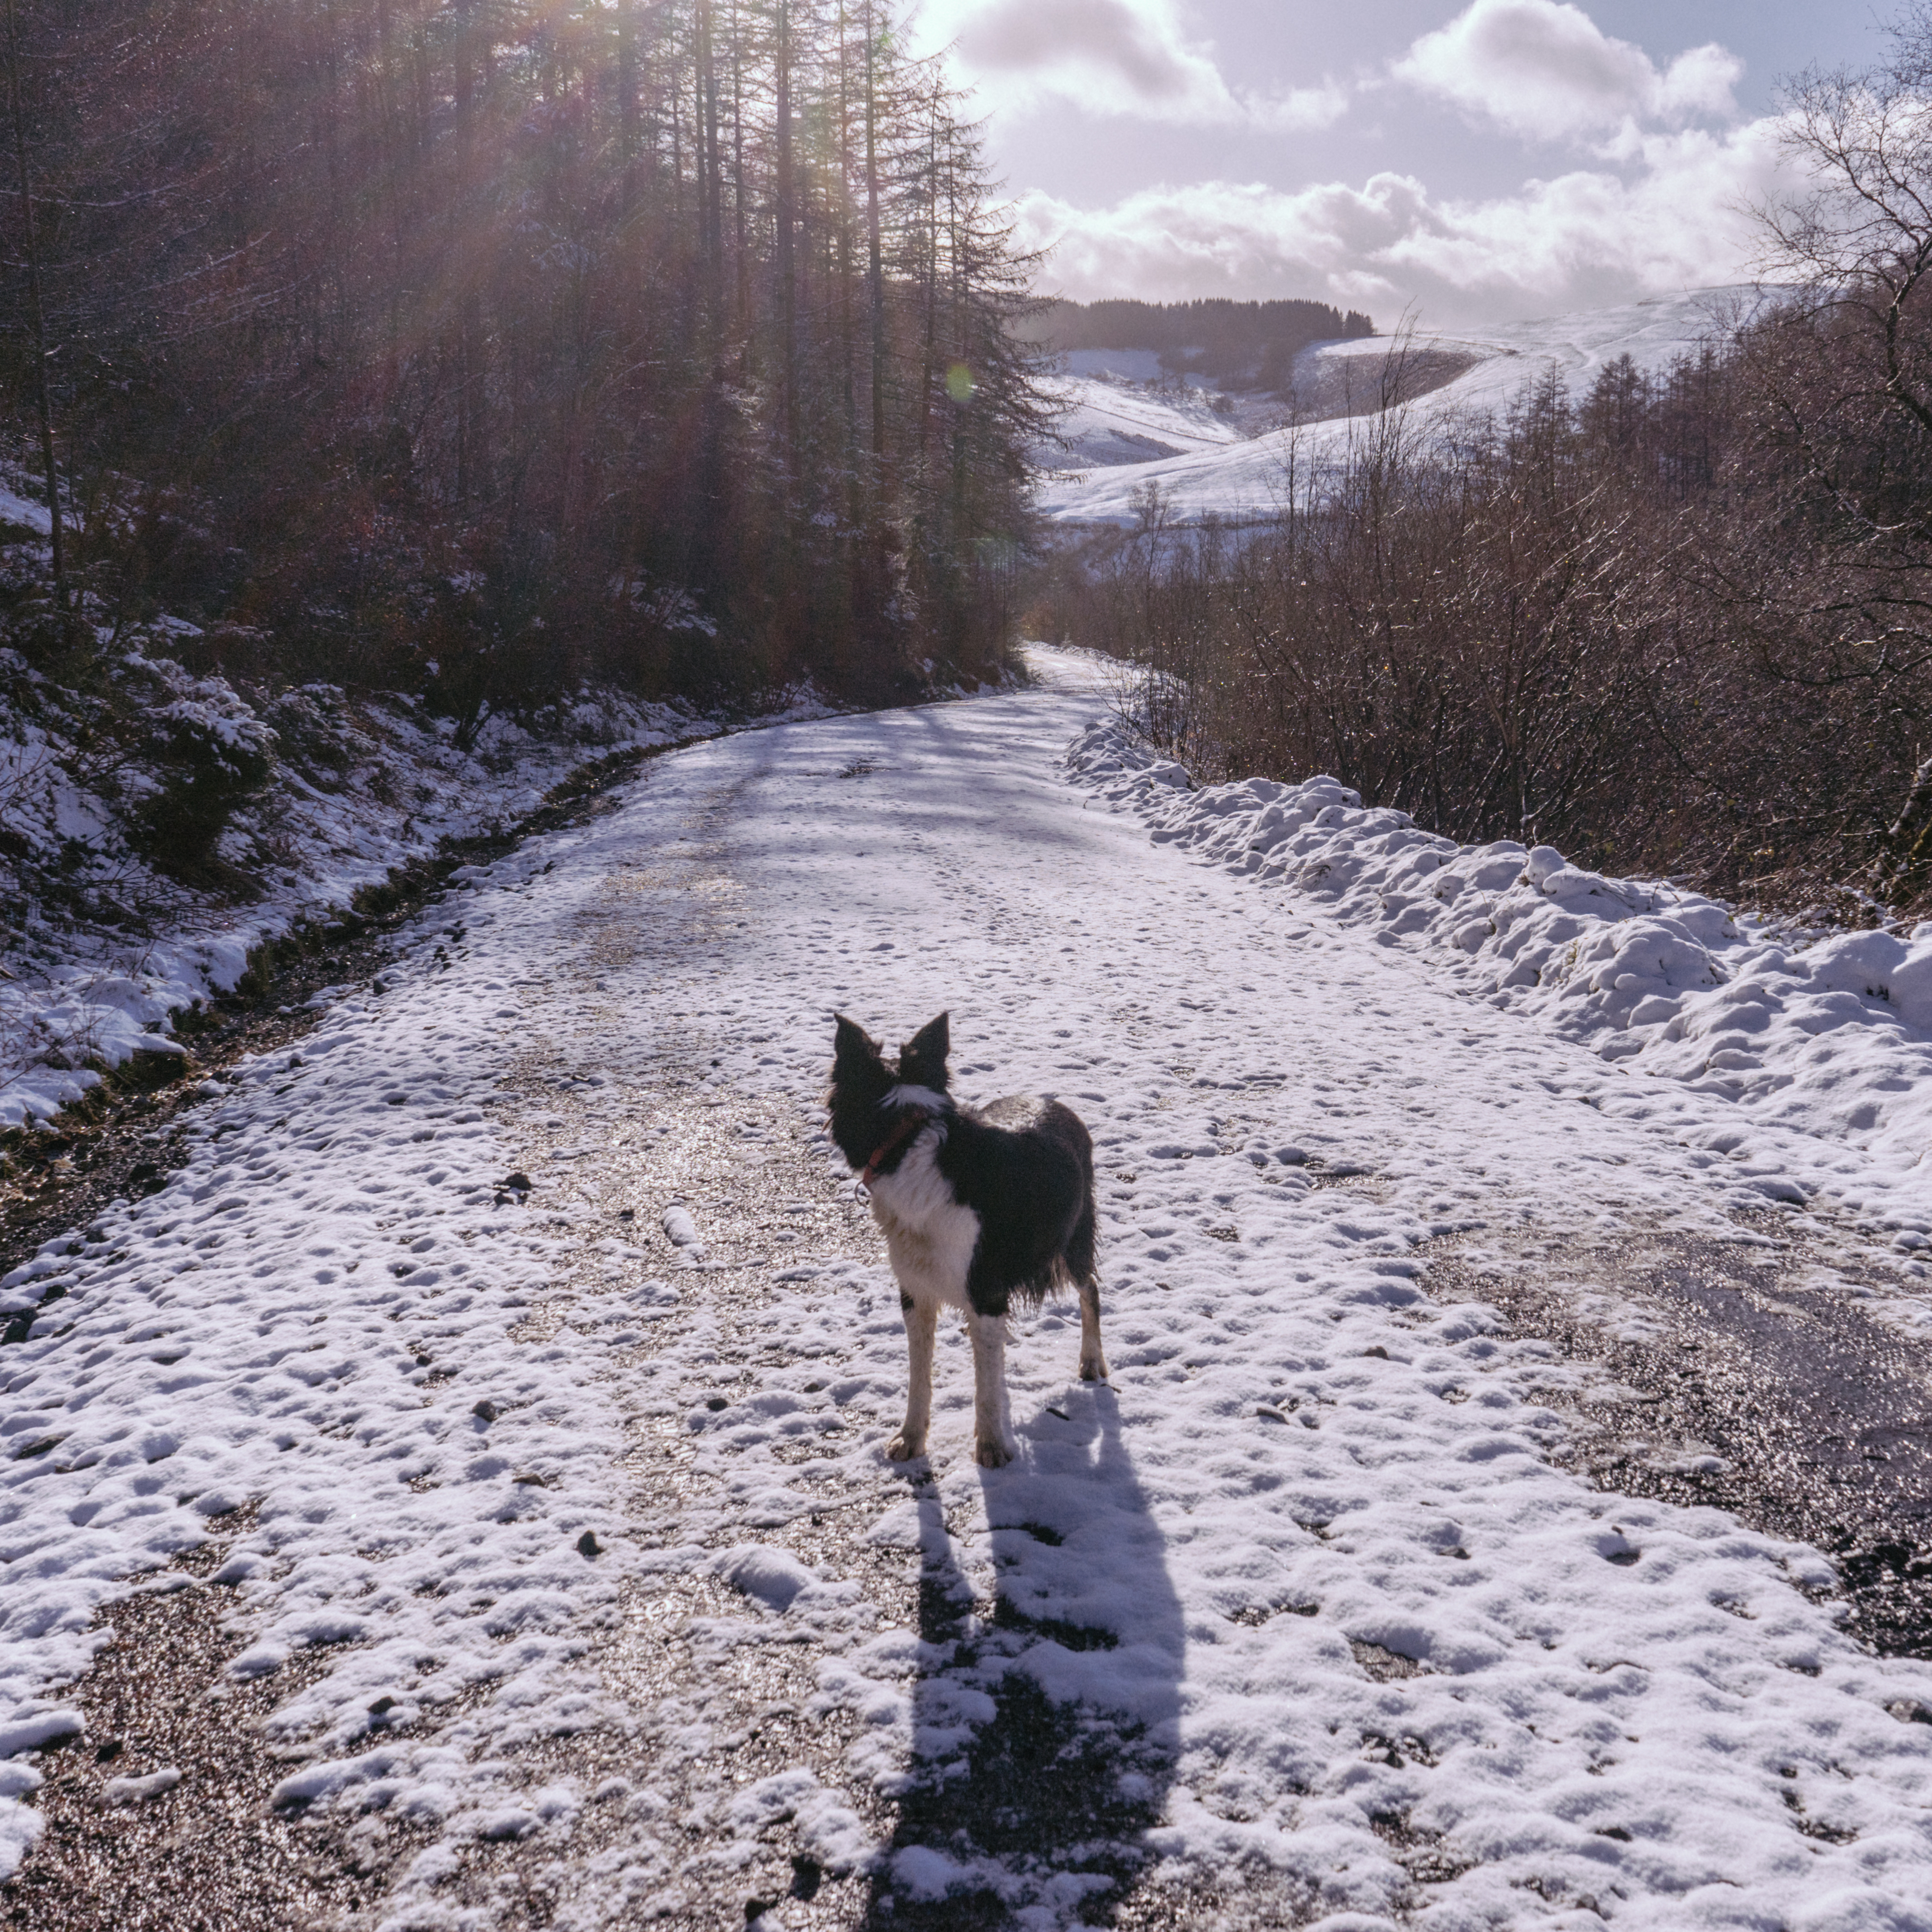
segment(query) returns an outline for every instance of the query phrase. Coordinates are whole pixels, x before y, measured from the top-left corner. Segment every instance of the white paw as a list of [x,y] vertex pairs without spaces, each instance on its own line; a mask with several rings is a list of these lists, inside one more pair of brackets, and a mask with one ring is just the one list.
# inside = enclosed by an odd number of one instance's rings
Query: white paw
[[1082,1380],[1090,1382],[1108,1380],[1110,1372],[1103,1358],[1097,1354],[1091,1358],[1082,1358],[1079,1367],[1079,1374]]
[[897,1462],[915,1459],[925,1454],[924,1439],[913,1437],[902,1431],[888,1443],[885,1453],[890,1460]]
[[979,1466],[987,1468],[998,1468],[1006,1465],[1012,1460],[1015,1452],[1010,1446],[995,1438],[978,1438],[975,1444],[975,1460]]

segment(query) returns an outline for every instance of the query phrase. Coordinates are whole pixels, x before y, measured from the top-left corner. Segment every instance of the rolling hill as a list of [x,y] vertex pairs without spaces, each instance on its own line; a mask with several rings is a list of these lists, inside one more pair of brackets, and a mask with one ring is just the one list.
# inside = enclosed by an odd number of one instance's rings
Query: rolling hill
[[1394,356],[1406,356],[1408,424],[1424,434],[1463,414],[1496,410],[1547,370],[1557,370],[1574,393],[1588,388],[1601,370],[1626,353],[1644,370],[1660,370],[1765,298],[1762,290],[1740,284],[1454,334],[1418,331],[1405,346],[1386,337],[1315,344],[1295,360],[1292,397],[1220,394],[1200,377],[1164,382],[1152,352],[1088,350],[1066,356],[1052,383],[1065,406],[1054,443],[1041,446],[1036,502],[1049,522],[1132,524],[1137,492],[1156,484],[1183,521],[1213,514],[1239,520],[1267,514],[1284,493],[1288,458],[1318,466],[1336,462],[1372,418]]

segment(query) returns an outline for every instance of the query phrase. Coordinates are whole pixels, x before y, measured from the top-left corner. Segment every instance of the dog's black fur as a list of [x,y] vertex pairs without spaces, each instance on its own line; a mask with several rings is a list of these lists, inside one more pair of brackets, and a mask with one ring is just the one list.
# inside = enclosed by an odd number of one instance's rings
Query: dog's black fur
[[[836,1016],[835,1060],[830,1099],[832,1138],[854,1171],[863,1171],[876,1149],[887,1148],[874,1172],[896,1174],[917,1142],[916,1135],[891,1143],[910,1114],[944,1128],[933,1160],[956,1202],[977,1215],[980,1228],[964,1286],[974,1312],[1004,1316],[1015,1296],[1034,1306],[1052,1288],[1095,1286],[1096,1216],[1091,1136],[1078,1116],[1057,1100],[1016,1095],[977,1108],[959,1105],[950,1094],[950,1016],[942,1013],[901,1048],[896,1073],[887,1067],[880,1046],[846,1016]],[[940,1102],[904,1096],[908,1088]]]
[[999,1466],[1013,1455],[1004,1374],[1005,1316],[1013,1298],[1034,1304],[1052,1286],[1077,1288],[1082,1308],[1081,1376],[1105,1378],[1095,1261],[1096,1216],[1091,1140],[1080,1119],[1058,1101],[1014,1097],[978,1110],[956,1102],[950,1093],[948,1017],[942,1013],[901,1048],[895,1071],[874,1040],[848,1018],[838,1016],[830,1104],[832,1138],[866,1184],[900,1288],[910,1361],[906,1422],[886,1452],[896,1460],[922,1454],[930,1418],[934,1347],[938,1310],[951,1304],[964,1314],[975,1363],[975,1456],[983,1466]]

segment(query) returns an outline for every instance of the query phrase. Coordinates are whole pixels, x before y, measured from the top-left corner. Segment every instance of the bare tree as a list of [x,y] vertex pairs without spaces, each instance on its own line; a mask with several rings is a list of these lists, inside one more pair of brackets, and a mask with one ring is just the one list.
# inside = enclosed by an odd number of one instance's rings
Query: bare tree
[[22,100],[23,57],[16,0],[7,0],[6,14],[9,109],[28,284],[28,310],[33,338],[37,410],[45,481],[50,509],[52,574],[56,607],[64,620],[68,608],[62,511],[54,429],[49,345],[34,188],[29,169],[26,108]]
[[[1925,688],[1932,656],[1932,6],[1916,0],[1892,27],[1888,58],[1868,70],[1809,70],[1787,85],[1784,149],[1802,186],[1758,209],[1766,268],[1802,293],[1742,338],[1762,411],[1757,438],[1785,487],[1761,492],[1758,517],[1714,573],[1747,619],[1766,673],[1852,722],[1855,736],[1904,787],[1903,803],[1884,808],[1850,772],[1846,796],[1831,801],[1846,831],[1868,839],[1881,890],[1911,898],[1932,880],[1932,754]],[[1792,545],[1792,523],[1802,524],[1810,543]]]
[[1892,29],[1892,57],[1882,66],[1859,71],[1810,70],[1787,84],[1783,148],[1805,185],[1759,207],[1765,266],[1777,279],[1796,279],[1820,302],[1840,308],[1872,328],[1881,347],[1886,394],[1924,430],[1932,434],[1932,388],[1922,332],[1912,328],[1914,303],[1932,266],[1932,9],[1919,0]]

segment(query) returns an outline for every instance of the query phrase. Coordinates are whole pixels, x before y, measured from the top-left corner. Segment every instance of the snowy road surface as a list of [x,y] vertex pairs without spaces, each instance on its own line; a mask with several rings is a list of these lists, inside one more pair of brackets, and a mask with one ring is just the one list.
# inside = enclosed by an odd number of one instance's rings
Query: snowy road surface
[[[296,1876],[253,1922],[407,1927],[1061,1925],[1932,1928],[1932,1667],[1854,1642],[1824,1558],[1715,1509],[1591,1486],[1574,1445],[1635,1392],[1478,1298],[1484,1279],[1535,1288],[1640,1342],[1645,1316],[1604,1258],[1617,1252],[1759,1256],[1828,1240],[1829,1226],[1767,1203],[1665,1126],[1601,1108],[1619,1070],[1305,905],[1192,860],[1066,777],[1064,748],[1102,707],[1057,659],[1061,688],[744,734],[664,758],[609,815],[526,847],[419,921],[405,965],[205,1103],[184,1168],[8,1282],[20,1341],[8,1349],[0,1780],[28,1922],[54,1925],[76,1820],[127,1834],[152,1893],[261,1780]],[[1059,1092],[1098,1142],[1109,1387],[1078,1383],[1076,1310],[1022,1322],[1010,1356],[1018,1460],[975,1468],[964,1340],[941,1341],[930,1462],[885,1462],[904,1384],[897,1299],[856,1190],[818,1130],[834,1007],[895,1039],[950,1007],[961,1093]],[[224,1662],[103,1748],[99,1654],[135,1574],[142,1616],[214,1618]],[[254,1772],[192,1756],[192,1730],[232,1709],[261,1744]]]

